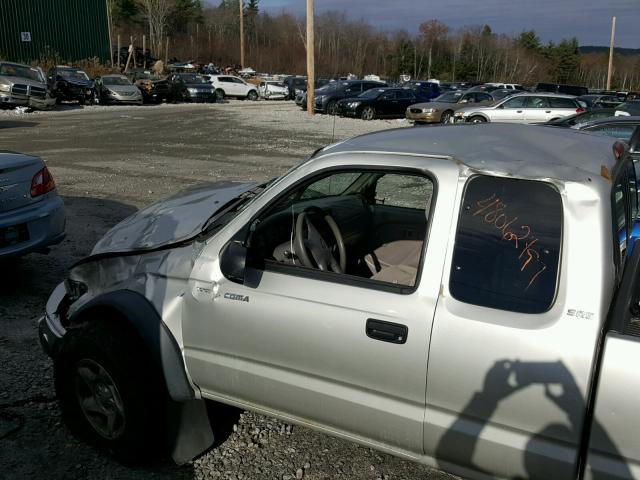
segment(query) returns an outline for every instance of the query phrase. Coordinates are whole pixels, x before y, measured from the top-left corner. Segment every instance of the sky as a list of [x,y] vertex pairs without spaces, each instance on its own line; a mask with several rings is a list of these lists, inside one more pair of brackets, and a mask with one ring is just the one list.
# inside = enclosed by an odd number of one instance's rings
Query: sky
[[[543,42],[559,41],[565,38],[577,37],[581,45],[608,45],[610,40],[611,16],[617,16],[616,46],[630,48],[640,48],[640,0],[315,0],[316,13],[331,10],[343,11],[353,20],[363,20],[383,30],[405,29],[411,32],[417,32],[419,24],[424,21],[435,18],[454,29],[469,25],[490,25],[494,32],[516,35],[525,30],[534,29]],[[306,0],[260,0],[260,9],[275,14],[283,10],[298,15],[304,15],[306,8]]]

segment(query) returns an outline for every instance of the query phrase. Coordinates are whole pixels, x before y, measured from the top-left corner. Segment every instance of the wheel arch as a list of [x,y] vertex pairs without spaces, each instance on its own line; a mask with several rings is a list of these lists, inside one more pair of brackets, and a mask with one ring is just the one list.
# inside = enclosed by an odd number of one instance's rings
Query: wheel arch
[[473,113],[468,116],[469,120],[470,120],[475,117],[479,117],[483,118],[486,122],[491,122],[491,120],[488,115],[482,112],[476,112],[474,113]]
[[119,290],[100,295],[83,306],[70,317],[71,324],[83,324],[99,317],[98,312],[103,318],[105,312],[110,312],[118,318],[113,321],[125,322],[134,329],[163,375],[170,399],[167,404],[166,423],[168,431],[167,445],[171,456],[178,465],[183,464],[195,458],[208,450],[215,441],[204,400],[196,397],[195,392],[187,376],[179,345],[151,303],[141,294],[128,290]]
[[161,369],[167,390],[171,398],[176,401],[186,401],[195,399],[196,395],[187,375],[180,348],[177,342],[152,304],[141,294],[128,290],[118,290],[101,295],[93,299],[76,311],[69,319],[71,324],[86,323],[97,317],[99,312],[103,317],[105,312],[110,312],[118,318],[114,321],[123,321],[133,328],[151,356],[153,363]]

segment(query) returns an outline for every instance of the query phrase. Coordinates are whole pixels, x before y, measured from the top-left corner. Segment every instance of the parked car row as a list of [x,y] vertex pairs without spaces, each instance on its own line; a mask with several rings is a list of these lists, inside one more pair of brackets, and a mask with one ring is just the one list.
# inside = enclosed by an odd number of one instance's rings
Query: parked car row
[[125,74],[106,74],[92,79],[81,69],[68,66],[54,66],[48,70],[46,77],[40,68],[9,62],[0,62],[0,107],[6,108],[21,107],[36,109],[49,109],[63,102],[77,102],[81,105],[97,103],[102,104],[127,104],[140,105],[144,103],[177,102],[211,102],[220,101],[227,97],[236,98],[243,98],[251,100],[285,98],[289,96],[289,89],[279,82],[263,82],[259,87],[238,77],[230,75],[216,75],[192,73],[173,73],[166,77],[141,69],[134,69]]

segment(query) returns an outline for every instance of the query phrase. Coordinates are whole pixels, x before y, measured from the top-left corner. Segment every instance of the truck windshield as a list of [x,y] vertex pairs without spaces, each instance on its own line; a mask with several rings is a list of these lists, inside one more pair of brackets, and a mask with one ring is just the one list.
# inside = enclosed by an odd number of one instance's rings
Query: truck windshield
[[39,72],[36,69],[25,66],[13,64],[2,63],[0,66],[0,75],[5,76],[12,76],[30,79],[35,81],[42,82],[42,79]]
[[543,313],[552,306],[555,296],[560,254],[563,216],[561,195],[550,183],[485,176],[476,176],[469,181],[466,188],[459,218],[452,262],[449,289],[454,298],[466,303],[504,310],[525,313]]

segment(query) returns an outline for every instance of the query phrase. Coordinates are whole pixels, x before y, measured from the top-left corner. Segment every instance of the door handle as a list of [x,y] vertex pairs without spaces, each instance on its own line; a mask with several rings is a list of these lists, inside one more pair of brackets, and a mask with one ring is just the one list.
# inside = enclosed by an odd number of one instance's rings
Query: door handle
[[406,343],[408,332],[408,327],[404,325],[395,323],[372,319],[368,319],[366,323],[366,335],[370,338],[386,342],[398,344],[402,344]]
[[523,110],[519,110],[515,113],[523,113]]
[[551,110],[547,110],[547,111],[544,112],[546,113],[551,113]]

